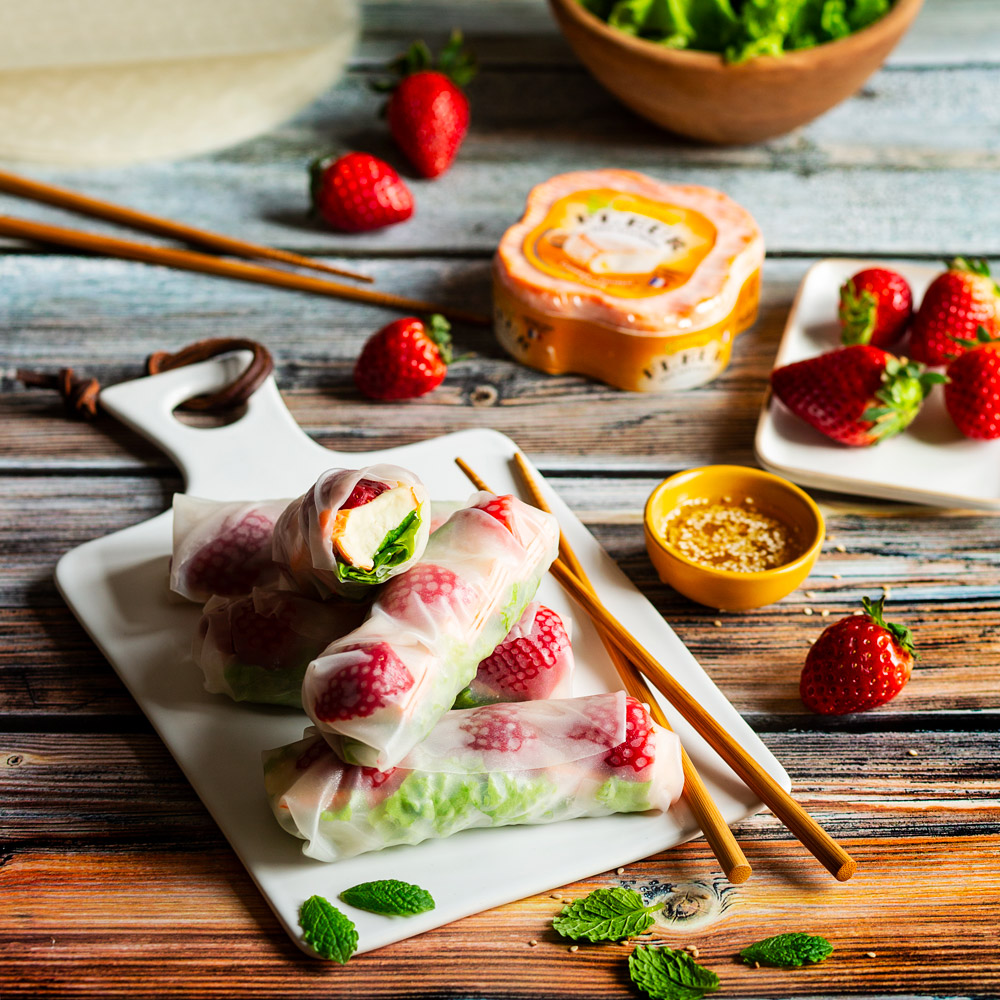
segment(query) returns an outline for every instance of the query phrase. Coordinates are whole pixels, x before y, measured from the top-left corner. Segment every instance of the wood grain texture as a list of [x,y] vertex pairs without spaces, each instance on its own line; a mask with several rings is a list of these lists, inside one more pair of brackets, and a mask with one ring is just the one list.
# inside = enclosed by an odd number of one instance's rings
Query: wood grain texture
[[[930,509],[816,492],[831,536],[807,586],[774,606],[736,615],[696,606],[658,582],[643,548],[640,513],[645,498],[661,477],[696,464],[751,461],[754,423],[789,305],[807,266],[833,251],[935,260],[952,251],[1000,255],[1000,72],[1000,7],[977,0],[928,0],[912,32],[859,95],[791,135],[742,149],[714,150],[673,139],[630,115],[585,74],[556,32],[543,0],[367,0],[365,35],[343,82],[293,121],[260,138],[211,157],[107,171],[31,170],[32,175],[161,214],[367,270],[385,290],[480,310],[489,306],[489,257],[502,230],[519,216],[528,187],[560,170],[612,164],[722,187],[757,214],[769,245],[761,322],[737,341],[731,367],[708,387],[664,397],[628,395],[571,375],[551,379],[513,364],[486,332],[457,328],[459,346],[470,353],[432,396],[390,408],[358,399],[349,373],[360,346],[388,313],[148,267],[13,248],[0,249],[0,870],[0,997],[335,997],[452,998],[633,997],[620,944],[569,949],[548,927],[559,902],[544,894],[484,913],[336,968],[303,957],[281,929],[158,737],[54,589],[52,569],[64,550],[161,512],[182,483],[166,457],[123,428],[70,422],[52,397],[23,390],[10,377],[16,365],[72,366],[110,383],[137,374],[148,351],[214,335],[262,339],[276,354],[278,382],[297,421],[324,445],[347,452],[396,445],[471,426],[495,427],[514,437],[666,619],[791,773],[799,798],[862,863],[846,886],[829,879],[766,811],[736,830],[755,872],[739,890],[722,884],[701,841],[567,888],[570,897],[623,880],[654,896],[672,885],[674,922],[651,936],[674,945],[693,943],[733,997],[984,997],[1000,995],[1000,782],[996,733],[1000,716],[1000,572],[995,515]],[[413,181],[419,209],[414,223],[370,236],[341,237],[305,221],[305,163],[334,142],[356,143],[395,160],[367,86],[385,61],[415,35],[438,41],[460,23],[479,49],[484,69],[473,89],[473,128],[454,169],[437,182]],[[816,718],[803,710],[796,688],[809,637],[887,584],[898,618],[913,627],[924,655],[903,695],[877,711],[844,718]],[[838,950],[825,965],[786,972],[742,967],[733,956],[750,941],[785,929],[824,933]],[[71,225],[67,218],[33,206],[31,216]],[[708,900],[714,918],[697,925],[698,900]],[[0,198],[0,210],[26,214],[22,204]]]
[[[575,955],[549,926],[561,903],[547,896],[525,899],[358,958],[343,968],[304,958],[286,936],[230,852],[210,847],[170,853],[29,850],[9,858],[0,870],[6,906],[0,913],[0,955],[11,982],[4,996],[72,997],[98,988],[103,997],[341,997],[432,998],[567,996],[597,998],[637,996],[627,980],[626,959],[632,946],[584,944]],[[647,940],[699,948],[699,961],[718,973],[726,996],[782,998],[800,996],[924,994],[928,984],[948,997],[993,995],[1000,987],[1000,959],[994,939],[998,908],[995,864],[1000,838],[980,839],[876,839],[849,843],[867,875],[843,886],[823,878],[787,844],[749,844],[748,855],[758,875],[743,887],[724,889],[705,876],[706,848],[696,842],[630,867],[624,881],[648,892],[695,881],[694,889],[722,894],[715,922],[688,930],[653,928]],[[796,970],[752,969],[736,961],[737,950],[764,935],[819,927],[835,946],[834,956],[822,965]],[[623,880],[611,873],[561,889],[569,899]],[[960,901],[961,946],[955,947],[955,923],[941,912],[943,901]],[[935,892],[922,887],[927,869],[934,870]]]

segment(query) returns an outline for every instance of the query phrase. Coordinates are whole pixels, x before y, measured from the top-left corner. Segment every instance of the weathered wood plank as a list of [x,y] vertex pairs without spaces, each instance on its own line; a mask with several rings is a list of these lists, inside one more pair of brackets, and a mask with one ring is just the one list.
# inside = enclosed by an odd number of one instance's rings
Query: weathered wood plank
[[[195,843],[214,846],[226,843],[157,735],[150,733],[105,734],[28,732],[0,736],[0,798],[3,802],[3,840],[8,848],[16,844],[69,846],[113,842],[147,842],[161,850]],[[994,733],[891,731],[851,734],[849,748],[844,747],[844,733],[763,732],[764,741],[790,773],[798,800],[833,834],[840,838],[979,835],[993,833],[1000,800],[1000,770]],[[740,825],[740,837],[749,840],[787,840],[789,833],[767,812]]]
[[[498,998],[635,997],[625,967],[632,945],[583,945],[573,954],[549,926],[561,903],[545,894],[482,913],[336,967],[304,957],[284,933],[230,851],[200,844],[197,850],[173,853],[17,851],[0,868],[6,906],[0,912],[0,985],[6,997],[95,995],[130,998],[200,996],[250,997],[349,996],[412,998],[488,996]],[[697,946],[700,962],[718,973],[726,996],[775,998],[850,994],[966,997],[991,995],[1000,990],[1000,956],[995,931],[999,913],[995,864],[1000,839],[888,839],[847,843],[862,867],[850,884],[835,883],[792,843],[749,844],[746,851],[756,873],[748,884],[734,889],[705,875],[713,863],[700,841],[632,866],[620,877],[611,873],[563,888],[568,898],[621,882],[672,900],[679,915],[670,925],[653,927],[647,940],[676,947]],[[767,934],[806,929],[829,937],[836,953],[822,965],[796,970],[752,969],[735,959],[739,949]],[[927,892],[928,873],[933,873],[934,892]]]
[[[913,628],[923,655],[906,692],[891,704],[856,721],[862,727],[875,719],[922,719],[932,715],[1000,708],[995,677],[1000,656],[1000,591],[995,550],[996,515],[942,511],[876,501],[860,501],[819,494],[831,538],[805,587],[775,605],[743,613],[723,613],[691,603],[658,581],[645,551],[641,525],[642,504],[657,480],[651,478],[606,479],[558,477],[553,484],[632,579],[663,614],[733,703],[759,727],[795,719],[821,724],[806,712],[798,699],[798,679],[808,644],[826,624],[856,609],[863,594],[876,595],[889,585],[895,616]],[[46,718],[134,716],[137,710],[104,660],[65,607],[51,580],[55,561],[68,548],[160,513],[179,484],[176,479],[73,476],[9,476],[0,483],[0,625],[6,637],[0,656],[0,686],[6,691],[0,710],[9,716]]]
[[[435,181],[411,179],[418,209],[412,222],[370,234],[339,235],[307,219],[307,163],[333,145],[361,146],[405,168],[377,116],[380,99],[370,92],[371,71],[356,71],[296,119],[264,137],[216,154],[173,163],[101,170],[30,169],[32,176],[163,215],[260,242],[325,254],[492,253],[503,231],[520,216],[528,189],[559,171],[614,165],[642,170],[665,179],[720,187],[746,206],[761,222],[770,250],[783,253],[1000,254],[1000,224],[992,180],[1000,158],[1000,74],[987,66],[932,71],[884,71],[871,79],[862,93],[803,129],[755,147],[711,148],[673,138],[629,113],[580,70],[488,69],[472,84],[473,125],[455,167]],[[2,196],[0,211],[120,234],[120,230],[89,220],[77,221],[56,210]]]

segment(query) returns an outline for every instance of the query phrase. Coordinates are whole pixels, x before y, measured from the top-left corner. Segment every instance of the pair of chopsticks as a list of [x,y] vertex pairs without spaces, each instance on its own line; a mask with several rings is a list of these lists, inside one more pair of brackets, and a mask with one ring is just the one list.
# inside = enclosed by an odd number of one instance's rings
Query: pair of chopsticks
[[[102,255],[350,300],[401,311],[419,313],[440,313],[453,320],[479,325],[490,325],[489,317],[448,306],[358,287],[321,278],[257,264],[234,261],[197,251],[168,248],[0,215],[0,235]],[[253,260],[266,260],[349,277],[366,283],[373,280],[368,276],[326,264],[313,258],[225,236],[89,197],[61,188],[0,171],[0,191],[86,215]]]
[[[657,723],[668,724],[641,675],[646,676],[717,753],[835,878],[845,882],[856,872],[856,862],[732,736],[707,712],[601,603],[561,530],[559,556],[550,570],[593,621],[628,692],[648,705]],[[751,868],[687,754],[682,750],[685,797],[725,874],[733,884],[743,883],[751,875]],[[523,456],[514,456],[521,476],[536,506],[551,512]],[[462,459],[455,461],[477,488],[489,491],[488,487]]]

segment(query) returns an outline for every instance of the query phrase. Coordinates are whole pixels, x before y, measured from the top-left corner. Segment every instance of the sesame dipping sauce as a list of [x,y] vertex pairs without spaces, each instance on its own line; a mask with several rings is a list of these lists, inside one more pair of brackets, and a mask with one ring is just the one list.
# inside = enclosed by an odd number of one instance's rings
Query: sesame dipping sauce
[[688,501],[673,510],[661,525],[660,534],[677,552],[696,563],[722,571],[746,573],[761,572],[781,566],[794,560],[802,553],[802,546],[795,531],[782,521],[758,509],[752,497],[735,498],[727,496],[715,501],[706,499]]

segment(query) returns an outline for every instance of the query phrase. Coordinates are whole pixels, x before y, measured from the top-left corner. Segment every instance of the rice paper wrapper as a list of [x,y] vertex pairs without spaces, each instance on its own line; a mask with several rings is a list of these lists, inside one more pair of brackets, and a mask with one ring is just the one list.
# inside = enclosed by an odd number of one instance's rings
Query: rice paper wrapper
[[277,585],[280,573],[271,556],[273,527],[289,502],[285,499],[248,502],[225,502],[175,494],[173,500],[173,543],[169,584],[171,590],[188,600],[203,603],[213,596],[232,597],[249,594],[255,587]]
[[[683,784],[679,741],[673,733],[656,725],[642,706],[620,693],[584,698],[492,706],[449,713],[399,767],[386,771],[344,764],[314,729],[307,730],[303,740],[263,754],[265,787],[274,816],[286,831],[304,840],[303,854],[322,861],[336,861],[368,851],[450,836],[465,829],[554,822],[581,817],[666,809],[679,797]],[[635,733],[637,718],[641,728],[642,758],[632,758],[639,766],[621,766],[621,752]],[[632,729],[625,727],[627,702]]]
[[[333,469],[321,475],[312,488],[290,503],[283,512],[274,531],[272,557],[281,568],[287,585],[305,594],[325,598],[333,594],[353,599],[362,599],[370,593],[372,588],[405,571],[421,557],[430,534],[431,510],[426,488],[414,473],[394,465],[380,464],[355,470]],[[400,538],[392,540],[386,537],[382,558],[371,571],[360,571],[349,565],[340,557],[332,544],[330,530],[334,518],[362,479],[390,487],[410,486],[418,505],[417,516]]]
[[307,668],[302,691],[303,708],[326,739],[345,762],[384,769],[392,768],[426,736],[476,674],[480,662],[503,640],[533,597],[541,577],[558,553],[558,528],[554,517],[512,498],[483,493],[473,497],[470,505],[454,513],[432,536],[420,563],[387,584],[376,598],[367,620],[354,632],[332,644]]
[[204,674],[206,691],[227,695],[234,700],[301,708],[301,684],[309,662],[333,640],[348,633],[359,624],[364,612],[358,605],[333,599],[326,602],[315,601],[287,591],[270,591],[257,588],[250,596],[234,598],[213,597],[205,604],[192,647],[193,658]]
[[501,643],[479,664],[475,678],[456,700],[454,707],[460,709],[499,702],[515,702],[552,698],[567,698],[571,696],[574,660],[570,639],[571,623],[537,601],[531,601],[521,617]]

